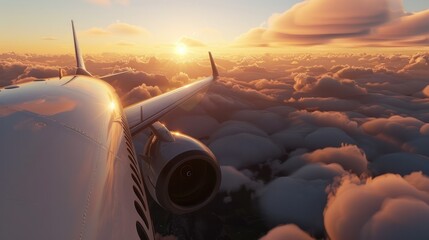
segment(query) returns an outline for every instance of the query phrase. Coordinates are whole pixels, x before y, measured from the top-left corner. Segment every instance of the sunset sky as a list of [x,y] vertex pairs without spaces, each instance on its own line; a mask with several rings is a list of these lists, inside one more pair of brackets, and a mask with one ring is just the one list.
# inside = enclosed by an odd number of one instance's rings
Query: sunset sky
[[[424,45],[428,42],[429,1],[409,0],[404,1],[396,0],[366,0],[362,1],[314,0],[301,1],[297,0],[283,0],[250,1],[246,0],[230,1],[186,0],[182,1],[114,0],[90,0],[68,1],[64,0],[52,1],[45,0],[31,1],[18,0],[12,1],[2,0],[0,12],[2,19],[0,23],[1,38],[0,52],[41,53],[67,53],[71,51],[70,20],[74,18],[82,43],[82,47],[86,53],[114,52],[119,53],[148,53],[179,51],[177,46],[180,41],[187,49],[202,50],[221,48],[254,47],[268,47],[281,48],[300,45],[309,46],[409,46]],[[376,34],[381,26],[381,34]]]
[[[87,70],[95,77],[121,73],[104,79],[114,88],[124,107],[155,97],[210,75],[212,71],[207,51],[212,50],[220,76],[204,94],[160,119],[170,129],[200,140],[214,153],[221,167],[222,180],[219,194],[207,210],[180,217],[167,215],[155,206],[150,206],[156,232],[176,236],[180,239],[198,239],[202,236],[209,236],[213,239],[237,239],[362,240],[429,239],[429,103],[429,0],[182,0],[178,1],[156,0],[29,0],[0,0],[0,96],[14,96],[10,85],[44,86],[41,80],[56,81],[60,69],[74,75],[76,71],[70,20],[74,20]],[[137,155],[142,156],[148,136],[143,132],[132,137]],[[43,105],[58,101],[43,90]],[[14,107],[5,106],[8,114]],[[21,126],[34,125],[33,120]]]

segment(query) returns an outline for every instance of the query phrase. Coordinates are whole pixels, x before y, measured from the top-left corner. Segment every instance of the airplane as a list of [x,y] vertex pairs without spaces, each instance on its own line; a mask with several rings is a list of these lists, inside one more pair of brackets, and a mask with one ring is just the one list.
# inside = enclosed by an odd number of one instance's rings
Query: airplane
[[[163,208],[175,214],[183,214],[193,212],[207,205],[217,195],[221,178],[219,165],[213,153],[201,142],[184,134],[169,131],[158,119],[210,86],[220,76],[210,51],[209,56],[212,72],[212,76],[127,107],[123,108],[113,87],[101,79],[95,77],[86,69],[79,45],[73,21],[72,28],[77,69],[75,74],[67,76],[60,68],[58,77],[47,79],[37,79],[32,82],[4,87],[0,93],[0,239],[139,239],[154,239],[154,228],[147,199],[149,195]],[[145,129],[151,129],[151,134],[143,149],[138,149],[142,156],[138,160],[132,138]]]

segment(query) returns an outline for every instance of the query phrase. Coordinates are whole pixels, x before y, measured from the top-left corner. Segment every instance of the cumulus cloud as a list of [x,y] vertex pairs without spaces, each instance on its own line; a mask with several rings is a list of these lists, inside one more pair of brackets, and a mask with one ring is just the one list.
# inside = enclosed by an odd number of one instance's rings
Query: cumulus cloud
[[331,111],[340,111],[338,112],[352,111],[356,109],[361,106],[358,102],[351,99],[340,99],[333,97],[303,97],[298,99],[290,98],[285,100],[285,102],[299,109],[305,109],[315,111],[322,111],[326,112]]
[[145,72],[135,71],[127,72],[123,74],[116,76],[111,79],[107,80],[111,85],[115,87],[119,94],[123,96],[131,91],[131,90],[144,84],[147,86],[155,86],[159,89],[164,89],[168,88],[169,80],[165,76],[161,75],[153,74],[149,74]]
[[191,78],[190,80],[189,75],[183,72],[179,72],[179,73],[175,75],[171,78],[170,83],[172,86],[173,87],[179,87],[185,85],[191,81]]
[[239,121],[234,121],[230,120],[228,121],[222,123],[222,124],[210,137],[212,141],[216,139],[221,138],[227,136],[234,135],[240,133],[250,133],[250,134],[264,137],[268,137],[268,134],[254,125],[250,123]]
[[400,239],[408,238],[417,239],[425,239],[429,237],[429,233],[426,223],[429,219],[429,205],[428,178],[420,173],[415,173],[403,178],[397,175],[388,174],[377,177],[373,179],[361,180],[355,177],[345,177],[336,191],[329,196],[329,201],[326,208],[324,218],[325,227],[330,239],[334,240],[339,239]]
[[313,163],[315,164],[308,164],[294,172],[289,176],[291,177],[306,180],[322,180],[331,181],[338,177],[343,176],[341,175],[346,175],[348,172],[343,169],[340,165],[335,163],[327,164],[317,163]]
[[417,53],[412,56],[409,60],[408,64],[405,65],[399,72],[399,73],[403,73],[408,74],[414,77],[421,77],[426,78],[429,71],[429,54],[427,53]]
[[289,159],[279,168],[281,172],[286,174],[290,174],[309,163],[313,163],[330,164],[334,163],[339,165],[347,171],[350,171],[357,174],[362,174],[366,172],[367,168],[368,162],[365,155],[363,151],[357,147],[353,145],[346,145],[339,147],[329,147],[322,149],[317,150],[310,153],[306,153],[302,155],[293,157]]
[[244,104],[268,106],[271,104],[274,99],[275,98],[271,96],[250,87],[245,84],[236,81],[231,79],[224,79],[220,81],[216,85],[211,88],[223,93],[222,96],[227,96],[230,94],[234,96],[235,101],[243,102]]
[[253,190],[258,188],[260,184],[257,183],[248,178],[248,177],[233,167],[229,166],[221,166],[222,182],[221,181],[220,191],[227,192],[235,192],[241,189],[242,188],[253,189]]
[[420,171],[425,174],[429,176],[429,157],[424,156],[417,154],[408,153],[404,152],[394,153],[383,155],[374,160],[370,165],[370,169],[375,176],[376,176],[388,173],[392,173],[399,174],[403,176],[415,172]]
[[247,133],[241,133],[233,135],[227,136],[216,140],[209,144],[210,149],[213,151],[222,165],[228,165],[233,166],[239,169],[266,162],[269,159],[274,159],[280,157],[282,154],[282,150],[273,142],[268,138],[263,137]]
[[404,145],[406,142],[414,140],[420,136],[420,129],[424,124],[423,122],[415,118],[411,117],[404,117],[396,115],[388,118],[381,118],[370,120],[366,122],[362,125],[362,129],[367,133],[373,135],[373,136],[401,149],[405,149],[408,145]]
[[305,110],[299,110],[301,111],[291,112],[289,120],[298,126],[300,123],[304,122],[307,127],[315,126],[320,127],[336,127],[345,131],[346,132],[354,132],[358,131],[358,123],[355,121],[350,119],[345,113],[332,111],[325,112],[319,111],[309,112]]
[[132,104],[161,94],[161,90],[156,85],[155,87],[151,86],[148,86],[144,83],[139,86],[135,87],[132,89],[122,97],[122,101],[125,106],[132,105]]
[[3,62],[0,65],[0,86],[3,86],[10,85],[12,82],[14,80],[20,75],[24,73],[25,69],[27,68],[26,64],[15,62],[17,63]]
[[319,149],[329,147],[339,147],[344,144],[356,144],[355,140],[350,137],[347,133],[340,129],[331,127],[326,127],[324,128],[320,128],[313,132],[309,134],[305,138],[305,146],[311,149]]
[[348,98],[353,97],[364,95],[367,93],[366,89],[361,87],[357,85],[355,81],[347,79],[338,79],[326,76],[317,79],[304,74],[300,74],[295,77],[295,82],[294,89],[300,92],[313,94],[313,96],[328,97]]
[[262,215],[270,226],[275,226],[281,224],[293,223],[313,235],[321,235],[323,231],[323,211],[327,196],[325,189],[327,186],[327,182],[322,180],[317,180],[309,181],[287,177],[280,177],[270,183],[258,193],[259,197],[259,207]]
[[341,78],[351,79],[355,79],[364,77],[370,75],[372,75],[374,72],[372,68],[356,67],[351,66],[347,66],[337,71],[336,70],[336,75]]
[[199,139],[206,139],[213,135],[213,132],[219,129],[219,122],[214,118],[210,116],[204,114],[198,115],[189,114],[184,114],[167,116],[163,119],[169,122],[168,127],[172,130],[176,130],[182,133],[187,134]]
[[[237,120],[251,123],[255,125],[260,129],[264,130],[266,133],[271,134],[280,130],[284,128],[286,125],[284,118],[277,114],[269,111],[253,110],[243,110],[237,112],[231,116],[231,120]],[[271,124],[266,124],[269,122]]]

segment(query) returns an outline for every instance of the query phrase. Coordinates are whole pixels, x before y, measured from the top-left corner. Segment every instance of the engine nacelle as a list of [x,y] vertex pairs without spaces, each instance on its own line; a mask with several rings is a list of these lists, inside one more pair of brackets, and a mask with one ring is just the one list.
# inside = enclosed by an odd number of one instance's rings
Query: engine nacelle
[[218,191],[221,179],[220,168],[218,163],[213,153],[202,143],[197,140],[185,135],[177,133],[172,133],[175,141],[163,141],[153,134],[148,140],[145,147],[143,155],[143,173],[148,190],[155,201],[164,208],[175,214],[182,214],[196,211],[209,203],[214,198]]

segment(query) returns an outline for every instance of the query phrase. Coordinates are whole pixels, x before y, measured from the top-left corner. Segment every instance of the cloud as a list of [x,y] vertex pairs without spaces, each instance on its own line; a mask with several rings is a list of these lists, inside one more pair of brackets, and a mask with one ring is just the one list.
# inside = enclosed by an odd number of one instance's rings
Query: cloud
[[370,165],[370,169],[373,175],[377,176],[388,173],[392,173],[399,174],[403,176],[410,174],[414,172],[420,171],[424,174],[429,176],[429,157],[423,156],[418,154],[414,154],[410,153],[401,152],[399,153],[394,153],[388,154],[381,156],[373,161]]
[[360,96],[367,94],[366,89],[361,87],[357,85],[355,81],[347,79],[339,79],[326,76],[318,78],[311,77],[305,74],[298,74],[295,78],[295,82],[294,89],[299,92],[308,93],[312,94],[313,96],[328,97],[348,98]]
[[202,42],[198,40],[187,37],[182,37],[179,41],[179,43],[181,43],[187,46],[188,47],[205,47],[206,45]]
[[429,237],[429,233],[426,223],[429,219],[429,194],[428,190],[429,183],[429,179],[420,173],[414,173],[403,178],[397,175],[388,174],[377,177],[373,179],[361,180],[355,177],[344,177],[340,185],[336,191],[329,196],[329,201],[325,210],[324,221],[327,232],[331,240],[344,239],[376,239],[380,240],[387,239],[402,239],[406,238],[415,239],[425,239]]
[[260,187],[261,184],[259,184],[253,181],[233,167],[229,166],[221,166],[222,182],[221,181],[220,191],[229,193],[238,191],[242,188],[252,189],[254,190]]
[[373,69],[370,68],[358,67],[347,66],[336,72],[336,75],[341,78],[354,79],[361,78],[363,77],[372,75],[374,73]]
[[237,38],[235,45],[242,46],[265,47],[269,46],[276,47],[285,45],[316,45],[336,43],[354,47],[353,43],[368,46],[404,46],[427,45],[429,37],[429,28],[426,24],[429,18],[429,10],[416,13],[406,13],[401,0],[366,0],[362,1],[344,0],[308,0],[297,4],[281,14],[274,14],[269,18],[267,27],[259,27],[251,29]]
[[326,127],[324,128],[320,128],[313,132],[309,134],[305,137],[305,147],[312,149],[319,149],[329,147],[339,147],[344,144],[352,144],[352,145],[356,144],[355,140],[353,139],[346,133],[340,129],[331,127]]
[[411,76],[425,79],[426,78],[428,73],[429,73],[429,54],[427,53],[417,53],[412,56],[409,60],[408,64],[407,64],[398,72],[400,73],[404,73]]
[[420,129],[424,124],[423,122],[415,118],[411,117],[404,117],[395,115],[388,118],[383,118],[373,119],[366,122],[362,124],[362,128],[366,133],[370,134],[383,141],[387,143],[400,149],[406,150],[407,145],[404,145],[406,142],[414,140],[421,136]]
[[324,164],[316,163],[314,164],[309,164],[304,166],[291,174],[290,177],[306,180],[324,180],[329,181],[329,182],[333,180],[337,177],[340,177],[347,174],[348,172],[344,170],[341,166],[335,163],[328,164]]
[[58,68],[54,67],[49,67],[38,66],[34,67],[28,67],[19,77],[18,75],[18,79],[20,79],[28,77],[43,78],[47,78],[54,77],[58,75]]
[[400,18],[398,18],[375,29],[372,33],[367,36],[356,40],[360,40],[368,45],[378,45],[376,44],[387,46],[404,46],[427,45],[429,42],[429,28],[427,24],[426,24],[429,20],[429,10],[425,10],[420,12],[409,14]]
[[261,240],[282,240],[286,239],[301,240],[315,240],[310,235],[302,230],[297,226],[294,224],[287,224],[289,225],[285,225],[279,226],[270,230],[266,235],[261,238]]
[[42,37],[42,40],[51,41],[58,40],[58,38],[50,36],[45,36],[47,37]]
[[85,33],[92,35],[100,35],[100,36],[112,34],[110,32],[104,29],[100,28],[93,27],[95,28],[91,28],[85,31]]
[[219,128],[219,122],[214,118],[205,114],[197,115],[192,114],[188,113],[185,113],[180,115],[176,114],[169,116],[165,116],[164,120],[169,122],[168,126],[170,130],[175,130],[192,136],[199,139],[206,139],[212,136],[214,131]]
[[189,75],[183,72],[179,72],[179,73],[175,75],[171,78],[170,83],[175,87],[179,87],[187,84],[192,80],[189,77]]
[[350,119],[345,113],[339,112],[323,112],[319,111],[309,112],[305,110],[299,110],[301,111],[291,112],[289,120],[293,124],[299,126],[300,123],[304,123],[308,127],[313,125],[319,127],[335,127],[343,130],[348,133],[352,133],[358,131],[358,123]]
[[220,138],[237,134],[242,133],[250,133],[250,134],[264,137],[268,137],[268,134],[254,125],[250,123],[239,121],[229,120],[227,121],[222,123],[222,124],[210,137],[211,141],[213,141],[219,138]]
[[[243,110],[237,112],[231,116],[231,119],[245,122],[252,123],[260,129],[265,131],[266,133],[271,134],[280,130],[285,127],[285,123],[283,118],[279,115],[275,113],[269,111],[253,110]],[[271,123],[268,126],[267,122]]]
[[236,40],[236,44],[237,46],[248,47],[266,47],[270,46],[270,43],[263,38],[263,36],[266,31],[266,29],[262,28],[253,28],[244,34],[240,35]]
[[300,148],[305,147],[305,134],[307,134],[307,131],[302,129],[295,128],[293,129],[289,129],[283,130],[272,135],[271,134],[271,139],[277,144],[287,150],[292,150]]
[[18,77],[19,75],[23,74],[26,68],[27,68],[26,64],[25,64],[18,62],[12,62],[14,63],[8,62],[1,62],[0,67],[0,86],[6,86],[12,84],[12,81]]
[[333,164],[334,163],[340,165],[344,170],[353,172],[359,175],[365,173],[367,169],[368,162],[365,155],[363,151],[356,146],[352,145],[346,145],[339,147],[329,147],[321,149],[308,153],[298,156],[293,157],[289,159],[279,168],[281,172],[286,174],[290,174],[309,163]]
[[227,79],[223,78],[218,82],[219,83],[211,88],[215,90],[221,92],[223,96],[233,95],[235,99],[242,102],[246,104],[255,105],[267,105],[271,104],[274,99],[272,96],[263,93],[250,87],[246,86],[247,85],[236,81],[232,79]]
[[122,97],[122,103],[126,106],[131,105],[140,101],[142,101],[161,94],[161,91],[158,86],[152,87],[154,86],[148,86],[144,83],[139,86],[135,87],[132,89]]
[[314,111],[337,111],[341,112],[348,111],[352,111],[356,109],[361,106],[359,102],[347,99],[340,99],[333,97],[305,97],[297,99],[292,98],[285,100],[285,102],[300,109],[306,109]]
[[[210,149],[213,151],[222,165],[229,165],[234,167],[240,169],[264,162],[268,159],[274,159],[280,157],[282,154],[282,150],[273,142],[268,138],[263,137],[246,133],[241,133],[232,135],[217,139],[209,144]],[[235,143],[241,143],[238,145]]]
[[282,224],[294,223],[307,232],[313,235],[319,235],[323,234],[323,211],[327,197],[325,190],[327,183],[326,181],[320,180],[309,181],[287,177],[279,177],[258,192],[258,202],[261,213],[269,226],[275,226]]
[[[225,74],[190,106],[180,107],[161,120],[171,129],[191,135],[210,147],[220,161],[223,176],[222,191],[210,207],[210,214],[205,211],[186,216],[168,218],[169,229],[191,229],[195,236],[206,232],[194,226],[209,226],[214,235],[235,239],[238,231],[245,238],[252,239],[267,233],[267,229],[285,224],[295,224],[316,239],[338,239],[336,233],[328,236],[333,230],[325,230],[326,212],[333,207],[339,211],[338,205],[326,206],[327,192],[342,187],[346,177],[355,174],[360,175],[347,188],[357,187],[359,194],[356,200],[342,201],[347,219],[336,218],[343,228],[360,228],[363,233],[368,234],[366,225],[383,233],[385,228],[400,229],[412,229],[410,221],[417,221],[413,214],[404,214],[399,205],[412,209],[416,206],[424,213],[418,198],[410,197],[392,194],[389,185],[383,184],[375,191],[370,190],[370,197],[360,188],[389,173],[400,174],[397,178],[403,179],[423,194],[428,193],[427,177],[413,172],[420,171],[428,175],[429,139],[429,102],[425,92],[428,85],[429,57],[428,53],[391,54],[361,53],[327,54],[264,55],[248,57],[230,55],[220,59],[221,70]],[[193,81],[210,73],[209,61],[196,59],[185,63],[162,57],[103,54],[86,56],[86,67],[97,76],[129,70],[133,71],[107,80],[115,89],[125,106],[157,95]],[[65,67],[70,74],[74,71],[75,60],[73,55],[48,55],[1,53],[0,58],[0,84],[5,85],[30,81],[38,77],[55,77],[59,67]],[[380,207],[362,224],[349,214],[362,204],[365,215],[372,203]],[[409,217],[402,219],[398,226],[391,227],[392,219],[399,219],[386,214],[391,212]],[[139,135],[134,142],[138,152],[142,150],[147,138]],[[165,235],[183,236],[176,232],[157,227],[157,231]],[[160,210],[152,212],[161,223],[166,215]],[[323,78],[329,78],[328,84],[335,89],[323,88]],[[370,232],[367,238],[384,238],[374,232]],[[400,204],[389,203],[399,196]],[[344,195],[339,196],[335,191],[331,194],[342,200]],[[296,229],[285,234],[294,234]],[[0,89],[0,95],[6,90]]]
[[161,90],[168,88],[169,82],[167,78],[163,75],[149,74],[145,72],[136,71],[134,72],[128,72],[114,77],[107,81],[118,91],[121,96],[125,95],[133,89],[140,86],[144,84],[148,86],[155,86]]
[[108,26],[107,29],[108,30],[113,33],[117,34],[126,35],[139,35],[144,34],[144,35],[148,34],[147,30],[144,29],[138,26],[133,25],[126,23],[121,22],[117,22]]
[[139,26],[134,25],[127,23],[121,22],[117,22],[107,26],[106,28],[99,28],[97,27],[91,28],[85,31],[85,33],[90,35],[97,36],[113,35],[128,36],[149,36],[150,34],[147,30]]

